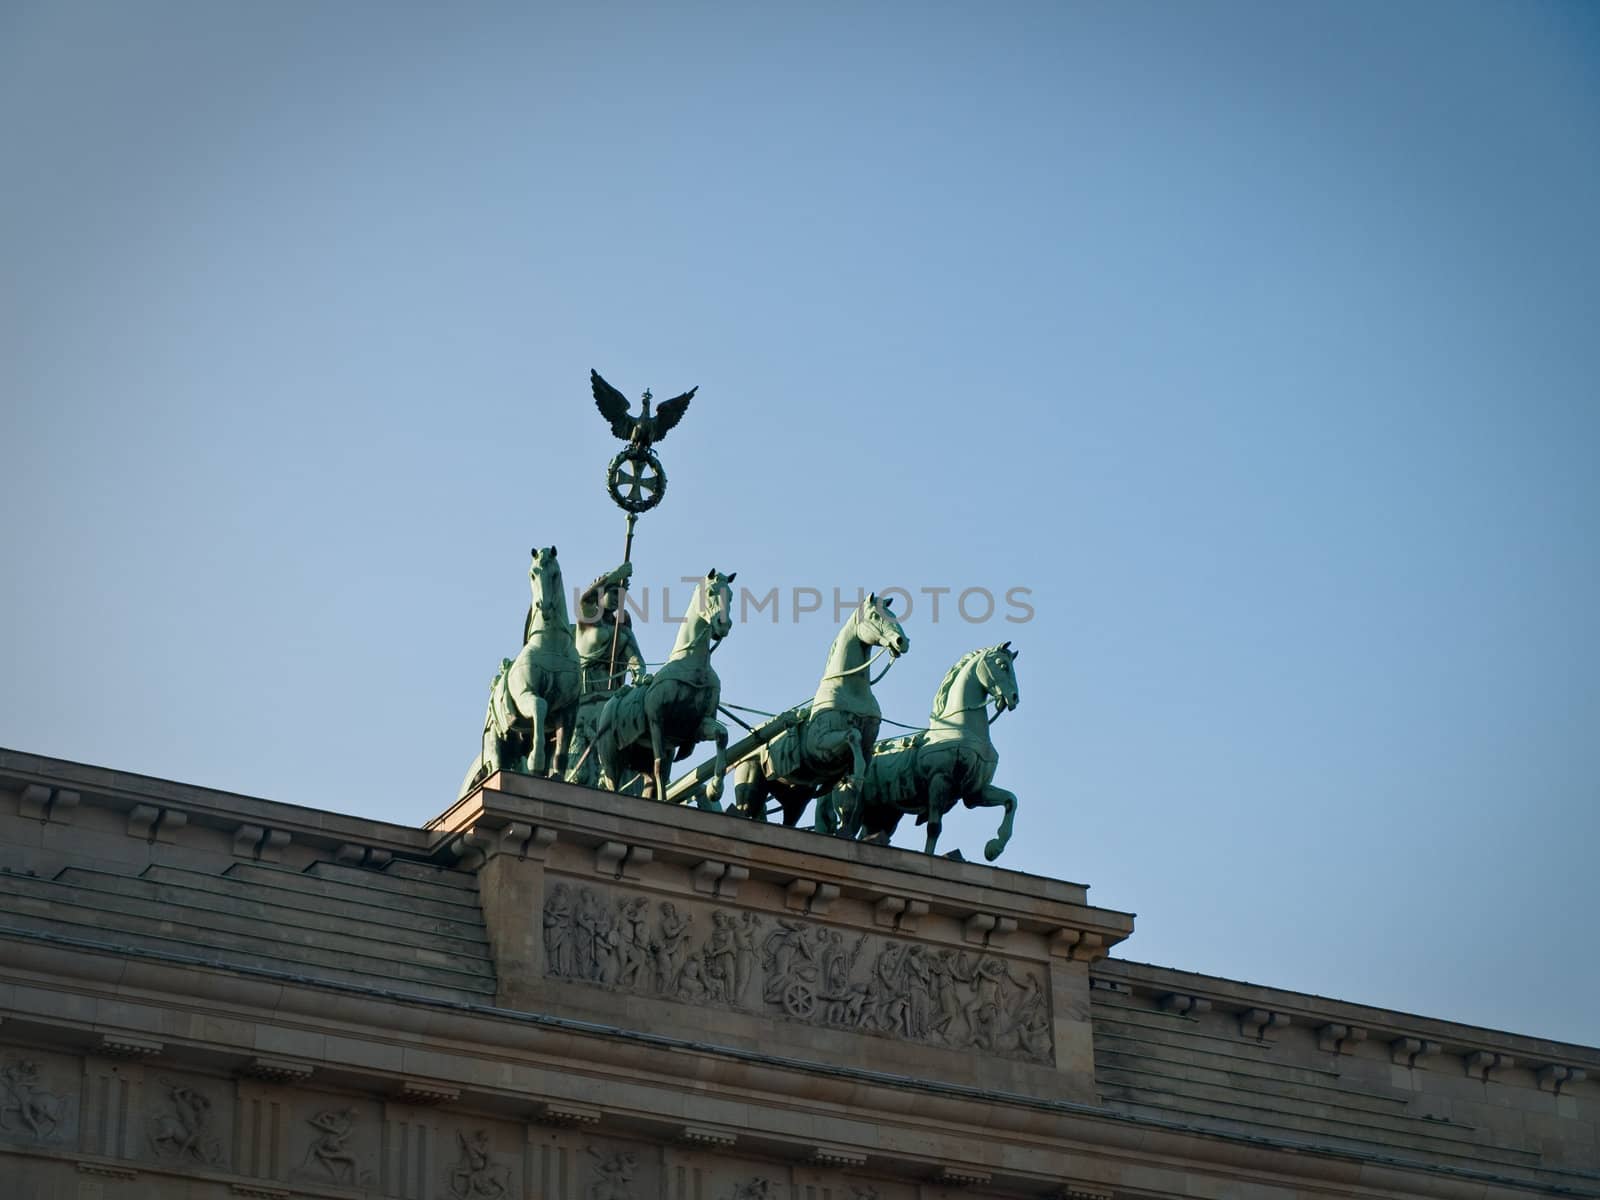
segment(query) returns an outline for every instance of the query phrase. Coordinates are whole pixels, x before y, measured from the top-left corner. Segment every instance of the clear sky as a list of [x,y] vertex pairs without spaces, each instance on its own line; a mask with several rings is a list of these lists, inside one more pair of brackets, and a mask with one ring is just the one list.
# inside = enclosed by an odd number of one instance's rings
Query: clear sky
[[[833,631],[831,588],[908,588],[912,651],[879,686],[887,716],[917,725],[946,667],[967,648],[1013,640],[1023,705],[994,725],[1002,783],[1022,797],[1009,866],[1090,883],[1095,901],[1140,914],[1127,957],[1557,1038],[1599,1043],[1600,777],[1600,8],[1582,3],[505,4],[5,3],[0,5],[0,437],[5,474],[0,546],[0,744],[290,801],[419,824],[449,804],[476,746],[489,676],[520,639],[529,546],[557,544],[572,585],[619,560],[623,521],[601,490],[613,442],[587,396],[591,366],[631,395],[701,388],[683,425],[661,446],[672,488],[638,530],[636,582],[658,589],[714,566],[786,597],[780,622],[752,614],[717,652],[726,699],[771,710],[811,694]],[[987,624],[928,610],[932,587],[989,588],[1002,602]],[[997,814],[957,811],[945,842],[977,856]],[[674,633],[655,613],[640,629],[647,655],[664,658]],[[822,591],[825,611],[794,618],[793,588]],[[1030,588],[1031,621],[1006,622],[1011,587]]]

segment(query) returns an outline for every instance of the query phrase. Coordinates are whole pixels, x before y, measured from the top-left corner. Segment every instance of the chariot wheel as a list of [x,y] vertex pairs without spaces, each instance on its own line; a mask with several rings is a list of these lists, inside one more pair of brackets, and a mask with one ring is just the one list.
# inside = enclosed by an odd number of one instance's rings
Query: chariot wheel
[[667,478],[659,458],[650,448],[630,445],[615,456],[609,464],[607,474],[607,490],[613,501],[627,512],[635,514],[644,512],[659,504],[666,490]]
[[791,980],[784,988],[782,994],[782,1004],[788,1014],[799,1019],[808,1019],[816,1013],[817,997],[814,989],[803,980]]

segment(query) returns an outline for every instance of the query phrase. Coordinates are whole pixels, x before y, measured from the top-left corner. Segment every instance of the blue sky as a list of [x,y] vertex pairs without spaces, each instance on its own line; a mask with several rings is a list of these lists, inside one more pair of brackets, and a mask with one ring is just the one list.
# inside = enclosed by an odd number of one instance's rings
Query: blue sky
[[[0,7],[0,439],[8,475],[0,547],[0,744],[301,803],[420,823],[447,805],[474,750],[488,676],[520,636],[529,546],[556,543],[574,584],[618,560],[623,526],[600,486],[613,443],[587,397],[591,366],[630,394],[701,388],[685,422],[662,447],[671,494],[639,524],[636,580],[656,588],[716,566],[754,588],[1030,588],[1031,622],[974,624],[912,607],[912,652],[879,686],[887,716],[918,724],[946,667],[969,647],[1013,640],[1023,705],[996,724],[1001,782],[1023,798],[1008,866],[1091,883],[1095,901],[1140,914],[1129,957],[1530,1033],[1600,1044],[1594,924],[1600,731],[1599,373],[1600,19],[1587,4],[468,5],[31,4]],[[810,694],[835,628],[823,617],[747,620],[717,654],[727,699],[773,709]],[[995,814],[958,811],[945,843],[978,854]],[[665,657],[674,631],[657,620],[640,629],[648,656]]]

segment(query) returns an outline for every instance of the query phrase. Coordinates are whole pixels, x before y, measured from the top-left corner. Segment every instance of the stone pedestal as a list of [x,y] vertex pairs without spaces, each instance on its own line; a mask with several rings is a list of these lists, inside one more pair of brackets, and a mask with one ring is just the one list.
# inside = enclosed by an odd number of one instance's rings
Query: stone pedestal
[[881,1069],[925,1079],[1090,1102],[1095,1098],[1087,967],[1132,930],[1130,915],[1089,906],[1084,886],[891,849],[502,773],[430,825],[460,866],[475,870],[497,973],[499,1004],[848,1067],[868,1060]]

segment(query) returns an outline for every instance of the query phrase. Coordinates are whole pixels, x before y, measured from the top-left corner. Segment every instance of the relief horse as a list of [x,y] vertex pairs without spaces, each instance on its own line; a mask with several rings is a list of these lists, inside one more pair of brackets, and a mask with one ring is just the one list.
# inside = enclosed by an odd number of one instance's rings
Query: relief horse
[[711,651],[732,631],[732,583],[737,572],[724,575],[714,569],[697,585],[668,661],[654,675],[611,696],[598,719],[593,746],[599,764],[602,787],[620,791],[630,771],[644,776],[648,797],[663,798],[670,762],[686,758],[698,743],[712,739],[716,745],[715,772],[706,785],[704,807],[718,808],[728,739],[727,728],[715,719],[720,701],[720,680],[710,663]]
[[[881,722],[881,711],[873,692],[869,669],[876,658],[868,655],[873,646],[897,659],[909,650],[909,639],[887,603],[870,593],[845,622],[832,643],[824,673],[801,721],[735,765],[736,812],[764,822],[768,797],[778,798],[786,827],[796,825],[810,800],[839,790],[845,803],[863,778]],[[838,831],[839,815],[835,800],[820,802],[815,827],[829,834]]]
[[555,546],[533,550],[529,572],[531,599],[524,627],[524,644],[517,658],[504,660],[490,685],[490,697],[483,727],[482,751],[465,778],[462,795],[502,768],[559,777],[564,770],[568,741],[576,720],[580,687],[580,665]]
[[886,844],[904,814],[915,813],[918,824],[927,823],[926,853],[933,853],[941,832],[943,816],[960,800],[968,807],[1003,806],[1005,812],[996,836],[985,845],[985,859],[995,861],[1011,837],[1018,798],[1013,793],[991,785],[999,759],[989,733],[988,703],[995,703],[995,717],[1016,707],[1020,698],[1013,664],[1017,656],[1008,643],[969,652],[955,662],[935,694],[928,731],[878,744],[854,808],[848,815],[843,833]]

